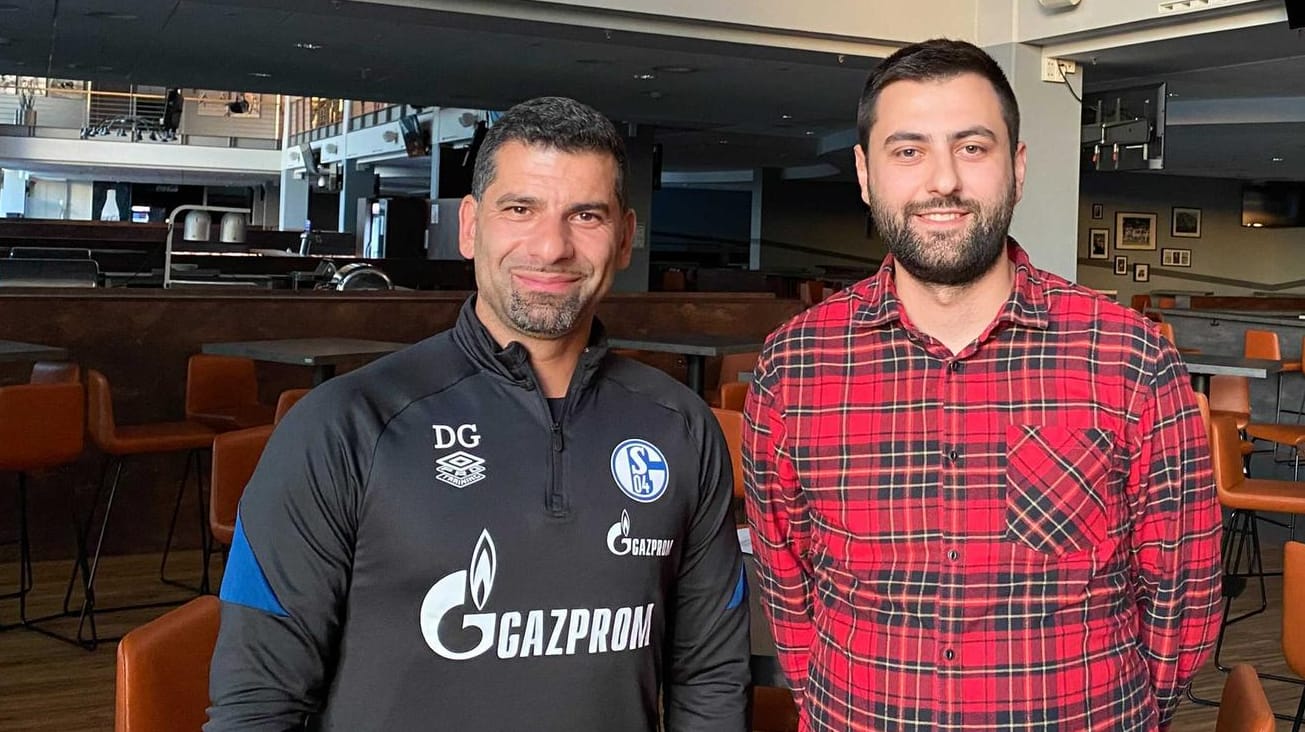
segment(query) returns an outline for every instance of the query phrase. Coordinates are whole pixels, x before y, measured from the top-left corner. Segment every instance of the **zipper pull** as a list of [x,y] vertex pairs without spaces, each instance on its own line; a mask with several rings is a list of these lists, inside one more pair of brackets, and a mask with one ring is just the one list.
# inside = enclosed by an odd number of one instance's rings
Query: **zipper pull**
[[551,428],[552,434],[552,447],[554,452],[562,452],[564,447],[563,436],[560,424],[554,421]]

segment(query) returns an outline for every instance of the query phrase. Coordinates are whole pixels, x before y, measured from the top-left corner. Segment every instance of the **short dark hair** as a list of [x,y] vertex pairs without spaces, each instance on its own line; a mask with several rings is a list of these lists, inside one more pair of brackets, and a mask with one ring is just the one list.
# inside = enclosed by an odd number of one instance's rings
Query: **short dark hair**
[[1011,154],[1014,155],[1019,138],[1020,116],[1017,99],[1004,72],[991,56],[971,43],[946,39],[932,39],[905,47],[892,54],[869,74],[859,101],[857,116],[859,144],[866,148],[869,142],[869,132],[875,121],[876,103],[884,88],[897,81],[945,81],[966,73],[977,74],[991,83],[1001,103],[1002,113],[1010,138]]
[[590,152],[610,155],[616,162],[615,192],[621,207],[626,208],[625,173],[627,159],[625,143],[610,120],[591,107],[570,98],[552,96],[530,99],[511,107],[490,127],[476,156],[472,181],[472,195],[478,202],[496,175],[496,153],[502,145],[511,141],[554,149],[567,153]]

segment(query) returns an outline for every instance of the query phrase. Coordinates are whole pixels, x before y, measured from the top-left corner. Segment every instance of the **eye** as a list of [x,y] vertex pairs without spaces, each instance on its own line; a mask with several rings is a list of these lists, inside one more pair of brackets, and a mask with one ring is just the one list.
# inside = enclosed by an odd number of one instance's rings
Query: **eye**
[[909,160],[918,158],[921,154],[920,150],[913,148],[903,148],[898,150],[894,154],[895,156],[900,158]]
[[982,145],[975,143],[968,143],[961,147],[962,153],[968,156],[978,156],[982,155],[986,152],[986,148]]
[[529,208],[523,205],[514,205],[506,207],[505,211],[510,214],[516,216],[526,216],[529,212]]
[[602,221],[602,217],[598,213],[591,211],[580,211],[575,214],[573,218],[582,223],[598,223]]

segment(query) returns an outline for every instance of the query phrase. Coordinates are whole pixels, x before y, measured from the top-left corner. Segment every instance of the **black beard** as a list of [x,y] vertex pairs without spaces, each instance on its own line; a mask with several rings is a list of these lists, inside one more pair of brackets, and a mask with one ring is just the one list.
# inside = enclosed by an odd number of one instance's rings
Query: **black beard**
[[[875,222],[894,260],[916,279],[925,283],[943,286],[960,286],[972,283],[988,272],[1003,254],[1014,207],[1014,188],[1012,184],[1003,200],[988,208],[973,200],[967,201],[955,196],[936,198],[925,202],[908,204],[900,213],[888,210],[872,197],[871,207]],[[974,219],[970,227],[954,245],[955,258],[941,258],[929,255],[930,244],[944,243],[948,237],[938,236],[935,242],[929,242],[910,228],[908,222],[911,216],[932,209],[948,209],[968,211]]]

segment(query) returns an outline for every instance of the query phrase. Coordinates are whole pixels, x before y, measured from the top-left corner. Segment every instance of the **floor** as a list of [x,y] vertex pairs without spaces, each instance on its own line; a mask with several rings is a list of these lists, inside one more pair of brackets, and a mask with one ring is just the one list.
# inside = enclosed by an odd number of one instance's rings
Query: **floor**
[[[112,730],[114,708],[114,644],[105,644],[93,653],[19,628],[0,633],[0,730],[19,732],[66,732],[70,730]],[[158,554],[106,558],[99,584],[102,605],[187,599],[186,592],[157,582]],[[1232,627],[1228,635],[1226,661],[1253,663],[1261,672],[1287,673],[1278,650],[1281,580],[1270,577],[1268,588],[1270,603],[1268,611]],[[70,566],[67,562],[37,563],[35,613],[46,613],[57,609]],[[1170,731],[1191,732],[1214,730],[1216,710],[1184,701]],[[1268,680],[1265,685],[1274,709],[1283,714],[1294,714],[1300,687]],[[153,609],[107,616],[100,629],[106,634],[118,634],[165,611]],[[1217,698],[1223,677],[1209,663],[1193,685],[1199,695]],[[178,578],[189,581],[198,580],[199,552],[182,552],[175,557]],[[17,565],[0,565],[0,589],[16,586]],[[16,600],[0,601],[0,625],[17,620]],[[50,624],[53,629],[75,631],[75,620]],[[1265,561],[1278,562],[1277,553],[1269,551]],[[1250,603],[1249,591],[1234,608]],[[1291,725],[1280,721],[1278,729],[1285,732]]]

